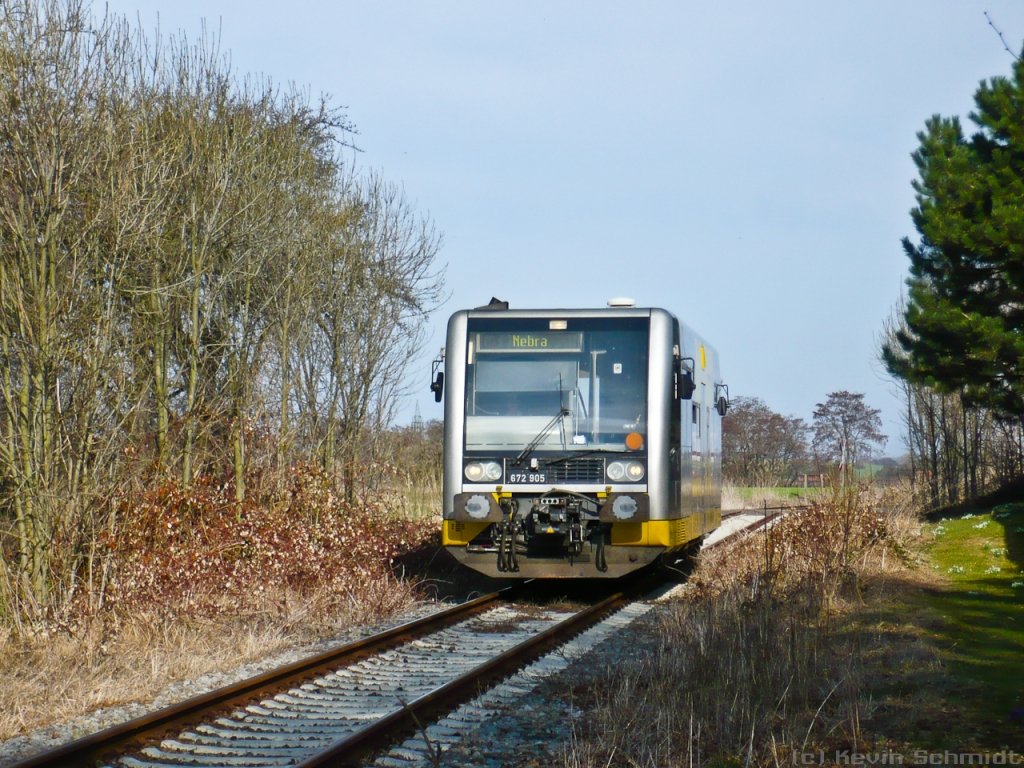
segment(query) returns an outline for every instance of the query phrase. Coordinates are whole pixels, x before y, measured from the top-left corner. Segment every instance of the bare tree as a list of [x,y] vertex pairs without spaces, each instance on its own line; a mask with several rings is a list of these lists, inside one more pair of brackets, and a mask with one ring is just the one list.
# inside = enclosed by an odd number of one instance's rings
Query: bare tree
[[324,465],[331,468],[339,458],[349,494],[356,490],[357,464],[361,459],[374,456],[374,438],[392,418],[395,399],[403,384],[401,374],[411,353],[419,342],[425,318],[440,296],[442,281],[434,263],[441,242],[430,221],[416,217],[399,189],[370,174],[337,202],[336,216],[347,223],[336,230],[317,282],[318,292],[313,303],[313,323],[302,363],[304,407],[307,423]]
[[444,274],[435,264],[441,241],[429,219],[415,213],[399,189],[374,174],[357,175],[343,155],[350,126],[340,113],[295,92],[282,92],[266,81],[238,81],[212,38],[149,41],[123,21],[93,21],[83,0],[11,0],[0,4],[0,551],[0,618],[52,611],[82,590],[102,596],[107,564],[100,540],[117,529],[120,495],[175,476],[186,487],[202,474],[231,478],[238,510],[248,498],[253,467],[251,434],[258,425],[278,471],[314,456],[345,475],[347,492],[356,490],[359,461],[374,458],[376,438],[392,417],[407,361],[440,294]]
[[730,405],[729,418],[723,421],[723,473],[733,482],[750,485],[769,486],[792,482],[795,478],[801,461],[806,458],[808,427],[801,418],[785,417],[771,410],[759,397],[735,397]]
[[817,404],[813,414],[813,446],[819,459],[836,462],[843,483],[851,479],[857,460],[874,445],[884,445],[887,439],[881,431],[880,410],[868,406],[864,401],[864,394],[838,390],[829,394],[825,402]]
[[46,607],[54,587],[49,575],[52,539],[61,521],[81,512],[80,496],[94,471],[102,469],[113,454],[108,422],[119,415],[108,394],[117,381],[118,333],[115,293],[127,263],[126,235],[135,222],[124,208],[123,148],[110,138],[124,125],[125,114],[109,94],[129,73],[130,47],[124,26],[105,22],[94,25],[80,1],[36,3],[16,0],[0,5],[0,225],[0,509],[12,513],[16,527],[19,598],[34,606]]
[[267,320],[271,327],[271,345],[276,368],[269,376],[276,381],[277,438],[275,448],[275,464],[280,468],[285,466],[295,445],[296,428],[294,423],[302,399],[294,394],[301,383],[303,351],[308,348],[314,303],[317,299],[317,276],[325,263],[327,248],[336,230],[348,226],[349,219],[344,212],[337,216],[335,199],[339,192],[352,188],[351,172],[334,152],[341,143],[335,137],[335,131],[347,132],[351,128],[344,118],[321,103],[316,111],[298,104],[291,122],[293,136],[281,189],[283,193],[279,238],[273,259],[267,265],[267,276],[277,288],[271,294]]

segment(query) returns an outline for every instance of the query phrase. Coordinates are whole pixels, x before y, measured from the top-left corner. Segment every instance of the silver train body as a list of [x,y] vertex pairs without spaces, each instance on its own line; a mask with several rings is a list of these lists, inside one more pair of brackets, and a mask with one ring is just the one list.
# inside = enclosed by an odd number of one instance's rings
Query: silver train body
[[444,402],[443,544],[461,563],[493,577],[552,578],[617,577],[701,542],[721,521],[721,421],[728,404],[728,390],[721,380],[717,352],[667,310],[629,306],[594,309],[513,310],[493,301],[491,307],[455,312],[448,324],[443,372],[430,387]]

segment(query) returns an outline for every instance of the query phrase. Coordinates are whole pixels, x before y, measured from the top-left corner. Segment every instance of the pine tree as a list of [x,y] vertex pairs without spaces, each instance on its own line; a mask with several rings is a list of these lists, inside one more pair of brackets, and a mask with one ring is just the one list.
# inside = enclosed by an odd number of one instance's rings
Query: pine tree
[[921,145],[913,155],[920,177],[914,182],[917,204],[911,215],[921,241],[902,240],[911,263],[905,330],[896,333],[897,342],[882,350],[889,370],[896,375],[942,392],[959,392],[966,404],[986,407],[1006,416],[1024,416],[1024,168],[1024,61],[1016,60],[1012,78],[996,77],[981,83],[975,95],[976,110],[969,117],[979,130],[967,139],[957,118],[932,117],[918,136]]

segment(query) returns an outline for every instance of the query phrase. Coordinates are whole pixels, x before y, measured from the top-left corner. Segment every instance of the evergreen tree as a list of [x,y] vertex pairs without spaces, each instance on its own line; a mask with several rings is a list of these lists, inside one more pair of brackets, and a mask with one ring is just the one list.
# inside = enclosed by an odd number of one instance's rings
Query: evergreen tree
[[965,404],[986,407],[1006,416],[1024,416],[1024,168],[1024,61],[1016,60],[1012,78],[996,77],[981,83],[975,95],[976,110],[969,117],[979,130],[967,139],[957,118],[932,117],[918,137],[921,144],[913,156],[920,176],[914,183],[918,201],[911,215],[921,240],[916,244],[906,237],[902,244],[911,262],[905,328],[896,333],[896,341],[882,350],[888,368],[893,374],[939,391],[960,393]]

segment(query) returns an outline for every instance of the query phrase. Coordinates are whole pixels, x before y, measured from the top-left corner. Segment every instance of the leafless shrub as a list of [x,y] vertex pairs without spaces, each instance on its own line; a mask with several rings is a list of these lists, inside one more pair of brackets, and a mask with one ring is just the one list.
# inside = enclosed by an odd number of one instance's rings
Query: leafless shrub
[[393,517],[377,497],[347,501],[337,482],[314,465],[294,467],[291,482],[282,494],[248,501],[239,508],[231,483],[203,476],[186,488],[172,477],[154,489],[117,499],[119,523],[101,534],[101,545],[110,550],[103,588],[94,585],[82,594],[94,598],[86,605],[79,602],[77,615],[129,609],[171,615],[182,611],[192,616],[210,616],[229,611],[243,614],[262,603],[263,593],[279,589],[321,595],[334,594],[339,607],[345,605],[354,594],[360,602],[389,599],[384,595],[368,595],[369,586],[388,583],[390,561],[419,545],[433,530],[428,523]]
[[864,683],[862,636],[837,632],[835,618],[842,601],[855,598],[862,580],[885,560],[898,561],[904,548],[897,537],[912,529],[890,510],[893,500],[862,490],[846,490],[728,548],[708,552],[699,565],[686,595],[666,612],[645,653],[631,652],[630,660],[611,669],[592,687],[573,693],[590,708],[564,761],[567,766],[645,766],[774,765],[790,763],[793,753],[824,746],[858,747],[862,737],[860,723],[873,707],[861,694]]

